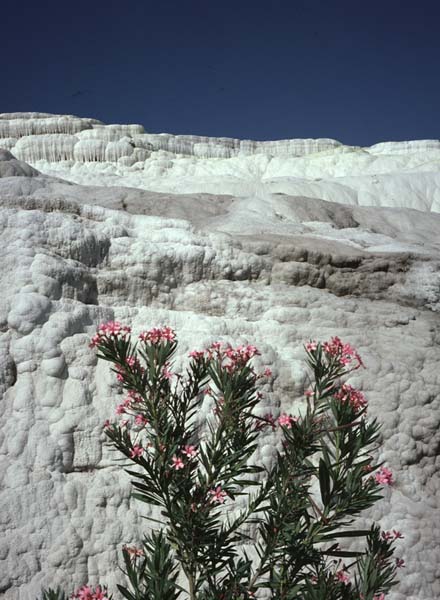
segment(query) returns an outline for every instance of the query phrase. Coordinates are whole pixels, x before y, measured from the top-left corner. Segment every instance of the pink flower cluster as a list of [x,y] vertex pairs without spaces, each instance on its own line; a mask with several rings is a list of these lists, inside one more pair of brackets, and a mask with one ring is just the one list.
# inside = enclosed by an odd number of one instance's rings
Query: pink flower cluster
[[175,454],[172,458],[172,461],[171,468],[175,469],[177,471],[184,468],[185,466],[184,460],[176,455]]
[[139,335],[139,339],[145,342],[149,342],[154,345],[164,342],[173,342],[176,337],[175,330],[168,326],[153,328],[147,331],[143,332]]
[[171,379],[173,375],[173,373],[169,370],[170,362],[165,362],[162,368],[162,376],[166,379]]
[[141,414],[137,414],[135,417],[135,425],[140,426],[144,426],[148,425],[148,420]]
[[131,332],[131,328],[123,325],[117,321],[108,321],[110,322],[100,324],[97,330],[97,333],[93,336],[89,345],[90,348],[96,347],[100,345],[107,339],[111,337],[116,338],[120,336],[124,337]]
[[284,427],[288,429],[291,429],[293,423],[298,422],[299,417],[294,416],[283,413],[276,419],[271,413],[267,413],[262,417],[256,419],[255,430],[261,430],[270,425],[274,431],[277,426]]
[[133,459],[137,458],[142,456],[144,452],[144,448],[142,446],[138,445],[134,445],[132,449],[130,451],[130,458]]
[[283,427],[285,427],[289,429],[291,429],[293,423],[298,421],[298,417],[294,417],[285,413],[284,413],[278,417],[278,424]]
[[234,349],[228,346],[225,350],[225,355],[234,363],[241,364],[245,364],[252,358],[257,355],[261,354],[259,350],[255,346],[251,345],[247,345],[245,346],[241,345]]
[[346,585],[350,582],[350,577],[346,570],[344,569],[340,569],[335,573],[335,577],[337,581],[342,583]]
[[123,551],[124,550],[129,554],[131,559],[134,560],[138,557],[140,557],[144,556],[144,552],[142,549],[135,547],[131,547],[127,545],[123,546]]
[[[190,460],[197,457],[198,451],[195,446],[191,445],[186,445],[180,448],[180,453],[184,455]],[[174,455],[172,458],[171,468],[177,471],[183,469],[185,466],[185,462],[180,456]]]
[[201,350],[203,351],[192,350],[194,351],[189,352],[188,356],[195,359],[196,360],[200,360],[204,357],[205,351]]
[[356,410],[364,409],[367,405],[367,401],[363,393],[350,385],[346,383],[343,383],[337,393],[335,393],[335,398],[339,399],[340,401],[345,403],[347,402]]
[[187,456],[189,458],[194,458],[198,455],[198,451],[195,446],[191,445],[185,445],[181,450],[181,452]]
[[328,356],[335,357],[341,365],[346,366],[350,365],[355,360],[355,364],[354,369],[364,366],[362,360],[357,352],[350,344],[342,342],[339,337],[336,336],[331,338],[331,340],[323,343],[323,347],[324,351]]
[[390,485],[394,483],[394,480],[392,472],[387,468],[385,467],[381,467],[377,473],[374,476],[375,481],[380,484],[386,485]]
[[119,382],[124,382],[124,375],[130,370],[137,372],[144,373],[144,369],[141,365],[140,360],[136,357],[132,356],[126,358],[123,365],[120,364],[116,366],[117,372],[116,377]]
[[99,585],[93,590],[89,585],[84,585],[72,594],[71,598],[78,600],[109,600],[108,592],[106,588]]
[[[214,357],[220,360],[228,359],[229,361],[224,366],[229,372],[233,372],[237,367],[239,368],[247,364],[251,358],[262,353],[253,345],[241,345],[234,349],[228,343],[223,346],[222,342],[214,342],[206,349],[202,351],[192,350],[188,356],[196,360],[200,360],[204,358],[211,361]],[[266,369],[263,376],[271,376],[271,372],[270,369]]]
[[[340,365],[345,366],[351,366],[352,369],[357,369],[362,366],[364,366],[361,357],[351,345],[347,343],[343,343],[339,337],[335,336],[328,341],[322,343],[322,347],[328,358],[336,358]],[[318,347],[318,342],[314,341],[309,341],[305,346],[307,352],[312,353],[316,351]]]
[[399,539],[403,539],[404,537],[401,533],[401,532],[394,529],[392,531],[382,531],[381,536],[384,540],[390,540],[390,539],[394,540]]
[[[134,422],[136,426],[144,426],[148,425],[148,421],[143,414],[135,412],[134,414],[128,411],[135,411],[139,410],[136,405],[142,401],[142,397],[133,390],[128,390],[128,397],[120,404],[116,407],[115,411],[116,415],[121,415],[126,414],[129,416],[135,416]],[[103,426],[107,427],[111,425],[108,419]],[[127,419],[126,423],[127,425],[128,421]]]
[[227,495],[222,489],[220,485],[219,485],[214,489],[212,489],[208,492],[210,496],[210,502],[215,502],[221,504],[222,504],[226,501]]

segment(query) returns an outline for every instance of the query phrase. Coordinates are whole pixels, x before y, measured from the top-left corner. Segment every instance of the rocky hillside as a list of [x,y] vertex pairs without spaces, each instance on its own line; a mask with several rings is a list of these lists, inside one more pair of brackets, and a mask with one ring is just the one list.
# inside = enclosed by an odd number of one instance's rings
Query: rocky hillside
[[[394,471],[396,482],[369,516],[380,521],[383,529],[399,529],[405,535],[398,548],[407,565],[390,600],[435,600],[440,597],[439,502],[440,390],[440,141],[386,142],[369,148],[347,147],[331,139],[258,142],[146,133],[141,125],[105,125],[96,120],[39,113],[0,114],[0,244],[2,296],[0,302],[0,473],[1,597],[7,600],[34,600],[41,587],[61,585],[69,591],[83,582],[107,582],[114,590],[122,544],[138,540],[146,523],[141,517],[147,509],[129,500],[129,481],[104,442],[102,423],[113,415],[120,393],[107,365],[98,363],[88,344],[98,322],[114,318],[132,326],[135,332],[163,323],[176,329],[181,345],[174,369],[184,366],[187,352],[216,340],[256,344],[274,375],[264,388],[263,411],[298,413],[303,405],[307,374],[302,344],[309,339],[326,339],[335,334],[357,347],[368,368],[352,377],[351,384],[361,387],[369,401],[369,412],[383,423],[384,446],[380,457]],[[263,432],[258,454],[270,462],[275,444],[272,432]]]

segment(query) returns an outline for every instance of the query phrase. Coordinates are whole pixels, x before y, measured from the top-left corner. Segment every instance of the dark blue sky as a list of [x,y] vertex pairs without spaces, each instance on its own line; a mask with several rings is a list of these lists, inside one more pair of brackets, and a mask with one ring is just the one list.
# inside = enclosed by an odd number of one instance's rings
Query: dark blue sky
[[107,123],[142,123],[148,131],[258,139],[262,140],[298,137],[331,137],[352,145],[367,145],[386,140],[440,138],[440,0],[324,0],[235,0],[155,0],[87,0],[25,0],[21,2],[9,1],[2,4],[0,46],[1,65],[0,112],[39,111],[95,117]]

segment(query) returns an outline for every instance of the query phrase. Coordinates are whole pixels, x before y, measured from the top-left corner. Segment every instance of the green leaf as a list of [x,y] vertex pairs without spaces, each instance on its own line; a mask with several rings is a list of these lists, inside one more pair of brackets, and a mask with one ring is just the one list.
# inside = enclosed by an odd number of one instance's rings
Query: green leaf
[[354,557],[356,558],[364,555],[364,552],[349,551],[339,550],[327,550],[329,551],[323,550],[322,553],[329,556],[342,557]]
[[322,541],[330,540],[334,538],[351,537],[364,537],[370,535],[370,530],[347,530],[349,531],[333,532],[330,534],[322,536]]
[[329,471],[327,465],[324,460],[320,457],[319,466],[319,479],[321,496],[324,506],[327,506],[330,502],[331,498],[330,491],[330,480]]

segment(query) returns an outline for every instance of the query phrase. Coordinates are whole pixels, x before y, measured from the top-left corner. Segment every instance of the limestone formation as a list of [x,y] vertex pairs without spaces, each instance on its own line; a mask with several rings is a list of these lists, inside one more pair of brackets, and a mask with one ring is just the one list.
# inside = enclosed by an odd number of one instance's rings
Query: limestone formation
[[21,176],[28,177],[36,176],[40,173],[31,167],[26,163],[17,159],[6,149],[0,148],[0,178],[5,178]]
[[[308,373],[301,344],[310,339],[326,339],[335,334],[357,347],[368,368],[350,379],[369,397],[369,412],[383,423],[383,448],[380,458],[393,470],[396,481],[368,516],[380,521],[382,528],[403,531],[398,554],[407,563],[390,600],[435,600],[440,597],[439,505],[440,385],[440,150],[438,140],[378,144],[370,148],[350,148],[332,140],[290,140],[279,142],[253,142],[145,133],[140,126],[106,126],[94,120],[33,113],[0,114],[0,171],[0,246],[2,295],[0,305],[0,538],[0,597],[6,600],[34,600],[42,587],[61,585],[68,591],[84,583],[106,583],[115,591],[122,544],[140,541],[147,507],[130,500],[130,482],[104,441],[102,423],[113,414],[121,393],[107,364],[98,362],[88,343],[98,323],[113,318],[133,326],[134,332],[162,323],[175,327],[180,342],[175,371],[185,364],[187,352],[216,340],[255,344],[262,352],[259,362],[273,371],[273,379],[265,384],[262,410],[297,412],[302,408]],[[275,433],[263,432],[257,456],[267,463],[272,459]]]

